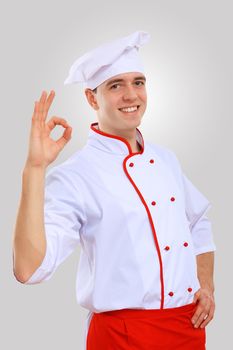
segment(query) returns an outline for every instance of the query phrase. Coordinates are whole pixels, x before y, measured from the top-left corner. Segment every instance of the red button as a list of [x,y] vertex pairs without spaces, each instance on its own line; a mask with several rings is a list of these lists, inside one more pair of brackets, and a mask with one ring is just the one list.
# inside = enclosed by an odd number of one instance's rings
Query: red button
[[170,250],[170,248],[171,247],[167,246],[164,248],[166,251]]
[[152,205],[156,205],[156,202],[154,201],[151,202]]
[[173,297],[172,296],[175,294],[173,292],[169,292],[169,296]]
[[188,292],[192,292],[192,288],[188,288]]
[[134,163],[130,163],[129,166],[132,167],[134,166]]
[[173,197],[170,198],[171,201],[175,201],[175,198]]
[[186,248],[188,245],[188,243],[186,242],[183,244]]
[[154,163],[154,159],[150,159],[150,163]]

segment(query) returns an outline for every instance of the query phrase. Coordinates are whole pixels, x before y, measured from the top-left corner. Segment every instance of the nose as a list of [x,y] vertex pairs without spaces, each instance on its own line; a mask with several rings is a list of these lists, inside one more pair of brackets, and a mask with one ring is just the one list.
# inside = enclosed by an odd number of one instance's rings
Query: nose
[[127,88],[126,86],[124,90],[123,97],[122,95],[123,100],[127,101],[130,100],[134,100],[138,97],[137,96],[136,92],[133,86],[127,86]]

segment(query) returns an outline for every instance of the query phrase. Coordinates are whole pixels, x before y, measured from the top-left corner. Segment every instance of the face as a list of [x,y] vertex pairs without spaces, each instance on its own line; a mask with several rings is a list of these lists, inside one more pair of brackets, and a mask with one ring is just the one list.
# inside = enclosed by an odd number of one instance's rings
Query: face
[[145,76],[141,73],[134,72],[119,74],[107,80],[97,87],[97,93],[93,93],[90,89],[86,89],[85,93],[89,103],[97,112],[100,128],[109,132],[133,130],[140,125],[143,115],[146,109],[147,99],[146,88],[145,84],[146,80]]

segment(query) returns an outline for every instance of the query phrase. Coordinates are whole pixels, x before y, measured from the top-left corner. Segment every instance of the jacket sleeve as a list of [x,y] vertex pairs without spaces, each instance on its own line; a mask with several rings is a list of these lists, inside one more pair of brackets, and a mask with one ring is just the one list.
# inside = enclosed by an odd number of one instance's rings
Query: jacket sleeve
[[46,254],[41,264],[29,279],[24,284],[34,284],[49,280],[58,267],[74,250],[80,244],[80,232],[83,226],[84,216],[83,205],[80,193],[77,189],[74,180],[70,179],[68,170],[58,166],[53,168],[46,174],[45,183],[44,206],[44,220],[46,239]]
[[182,175],[183,184],[185,200],[186,215],[189,222],[190,231],[192,235],[192,238],[196,255],[217,250],[213,239],[212,226],[210,221],[207,216],[207,212],[211,207],[211,205],[207,198],[197,189],[187,177],[183,172]]

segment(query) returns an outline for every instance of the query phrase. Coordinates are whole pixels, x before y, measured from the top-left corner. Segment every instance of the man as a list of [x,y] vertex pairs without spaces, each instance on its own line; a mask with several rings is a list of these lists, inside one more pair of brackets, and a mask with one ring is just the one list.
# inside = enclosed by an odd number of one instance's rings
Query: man
[[[23,191],[15,230],[14,249],[14,274],[19,281],[29,285],[50,279],[57,268],[74,250],[80,243],[82,248],[77,278],[77,299],[80,305],[89,310],[87,321],[85,344],[86,350],[129,349],[154,349],[205,350],[205,327],[213,317],[215,308],[214,299],[213,266],[215,246],[213,240],[210,222],[205,214],[211,205],[184,174],[174,153],[164,147],[146,142],[138,128],[147,106],[146,77],[137,49],[147,42],[150,36],[144,32],[136,32],[128,36],[103,45],[84,55],[73,64],[65,83],[84,82],[86,99],[97,114],[98,122],[91,124],[87,144],[64,162],[49,171],[44,182],[46,168],[56,157],[71,137],[71,128],[63,118],[54,117],[45,124],[49,109],[54,97],[53,90],[48,97],[44,91],[34,109],[28,156],[23,174]],[[62,137],[57,141],[50,139],[50,133],[57,124],[62,125],[65,129]]]

